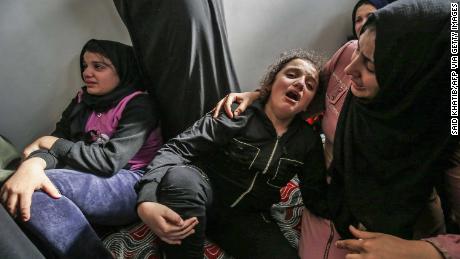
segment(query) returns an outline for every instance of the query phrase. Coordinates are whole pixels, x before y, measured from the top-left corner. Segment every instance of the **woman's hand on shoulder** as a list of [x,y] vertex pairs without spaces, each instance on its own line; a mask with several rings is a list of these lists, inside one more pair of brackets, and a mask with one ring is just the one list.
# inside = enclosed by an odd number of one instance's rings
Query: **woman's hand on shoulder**
[[[247,107],[260,97],[260,92],[245,92],[241,93],[230,93],[217,103],[216,107],[213,110],[213,118],[217,118],[223,107],[225,112],[229,118],[234,118],[232,117],[237,116],[246,110]],[[233,113],[231,107],[233,103],[238,103],[239,105]]]
[[51,136],[44,136],[39,138],[25,148],[22,155],[23,155],[23,159],[25,159],[33,152],[37,150],[42,149],[50,150],[51,148],[58,139],[57,137]]
[[27,160],[22,163],[17,170],[4,184],[0,190],[1,201],[12,216],[20,216],[20,220],[27,221],[30,219],[30,210],[33,192],[36,190],[41,189],[53,198],[60,198],[61,196],[59,192],[46,175],[44,171],[46,164],[44,160],[38,157],[34,157]]
[[181,244],[181,240],[194,233],[195,233],[194,227],[198,224],[198,219],[194,217],[184,220],[175,212],[166,206],[155,202],[143,202],[138,205],[137,211],[139,216],[142,220],[160,239],[169,244]]
[[337,248],[345,249],[349,251],[345,258],[348,259],[392,259],[396,258],[403,259],[443,259],[442,255],[429,243],[425,241],[415,240],[405,240],[391,235],[358,230],[352,226],[350,226],[350,232],[358,239],[350,239],[337,241],[336,244]]

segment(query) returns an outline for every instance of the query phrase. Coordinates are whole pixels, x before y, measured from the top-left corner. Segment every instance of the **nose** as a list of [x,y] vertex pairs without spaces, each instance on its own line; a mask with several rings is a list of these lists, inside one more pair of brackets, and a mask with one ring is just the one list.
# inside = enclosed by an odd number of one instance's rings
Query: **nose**
[[87,78],[92,76],[93,74],[92,70],[88,67],[86,67],[85,69],[84,67],[82,74],[83,78]]
[[296,82],[295,81],[293,85],[300,91],[305,87],[306,87],[305,81],[305,77],[303,77],[299,78]]
[[352,58],[350,64],[346,66],[344,70],[346,74],[351,76],[354,77],[358,77],[359,75],[359,71],[357,68],[357,63],[359,56],[354,53],[352,56]]

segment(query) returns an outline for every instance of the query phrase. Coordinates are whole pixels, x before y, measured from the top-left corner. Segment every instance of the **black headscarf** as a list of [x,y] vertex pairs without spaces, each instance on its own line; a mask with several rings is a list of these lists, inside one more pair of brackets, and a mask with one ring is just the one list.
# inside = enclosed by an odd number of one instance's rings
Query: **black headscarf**
[[86,51],[100,54],[111,61],[119,77],[120,81],[117,87],[107,94],[100,96],[92,95],[88,93],[85,86],[82,87],[83,94],[81,95],[82,101],[75,106],[68,119],[70,120],[70,131],[73,139],[78,139],[82,137],[87,118],[92,111],[104,111],[116,105],[121,99],[139,89],[142,89],[142,84],[140,78],[140,74],[137,62],[135,58],[134,52],[132,47],[121,43],[107,40],[102,40],[90,39],[83,47],[80,56],[80,62],[81,76],[83,80],[84,61],[83,56]]
[[117,103],[125,96],[135,91],[135,88],[141,88],[139,69],[134,55],[134,51],[132,47],[121,43],[107,40],[102,40],[90,39],[83,47],[80,56],[80,62],[81,76],[83,80],[84,61],[83,58],[85,51],[98,53],[109,59],[113,64],[120,79],[119,85],[111,92],[102,96],[97,96],[88,94],[85,87],[82,88],[84,93],[82,97],[84,102],[93,109],[99,110],[103,110]]
[[381,9],[369,18],[368,23],[376,22],[376,37],[374,58],[376,75],[380,90],[376,97],[370,101],[365,102],[349,93],[342,110],[339,120],[334,143],[334,159],[330,171],[332,181],[329,191],[329,203],[333,220],[337,229],[344,238],[349,237],[348,225],[362,223],[368,230],[387,233],[406,238],[412,238],[412,227],[433,189],[435,181],[443,176],[449,165],[448,161],[458,140],[450,134],[449,36],[450,10],[449,1],[417,0],[400,0]]
[[359,0],[355,5],[352,14],[352,25],[353,39],[357,39],[358,37],[355,30],[355,23],[356,15],[358,8],[365,4],[370,4],[376,8],[377,10],[382,8],[387,5],[388,5],[388,3],[395,1],[379,0]]

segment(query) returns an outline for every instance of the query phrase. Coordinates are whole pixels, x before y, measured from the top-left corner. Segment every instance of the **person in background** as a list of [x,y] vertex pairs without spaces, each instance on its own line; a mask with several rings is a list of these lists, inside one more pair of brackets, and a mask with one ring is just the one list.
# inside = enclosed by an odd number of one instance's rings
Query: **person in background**
[[370,14],[371,14],[377,10],[382,8],[390,3],[396,0],[391,1],[383,0],[359,0],[355,5],[352,14],[352,28],[353,36],[349,40],[354,40],[358,39],[362,27],[365,23]]
[[165,141],[179,134],[211,110],[215,103],[230,92],[236,92],[240,91],[228,44],[224,12],[222,0],[135,0],[114,0],[115,5],[129,32],[147,89],[158,108],[161,121],[162,133]]
[[23,154],[25,159],[13,175],[5,182],[0,191],[1,201],[10,214],[21,220],[27,232],[46,256],[55,256],[59,258],[112,258],[111,253],[105,248],[91,225],[122,225],[134,222],[139,219],[135,210],[137,195],[133,187],[143,174],[145,166],[151,161],[162,143],[157,116],[151,101],[143,91],[137,90],[143,88],[132,47],[118,42],[91,39],[85,44],[80,55],[81,77],[85,84],[65,110],[52,135],[41,137],[25,148]]

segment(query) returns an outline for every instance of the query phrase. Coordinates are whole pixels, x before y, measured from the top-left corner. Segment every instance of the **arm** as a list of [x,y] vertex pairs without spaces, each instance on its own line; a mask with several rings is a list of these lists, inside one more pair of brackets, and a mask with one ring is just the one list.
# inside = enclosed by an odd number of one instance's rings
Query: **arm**
[[153,128],[157,125],[157,121],[152,111],[153,109],[146,95],[139,95],[134,98],[128,103],[123,111],[121,118],[115,131],[111,138],[105,143],[86,143],[82,141],[73,142],[67,139],[61,138],[56,141],[49,151],[49,153],[56,157],[60,162],[77,169],[103,175],[111,175],[117,172],[126,165],[131,158],[135,155],[142,146]]
[[[254,92],[235,93],[231,93],[217,103],[216,107],[213,110],[213,118],[217,118],[219,114],[223,106],[225,111],[225,112],[229,118],[234,118],[232,117],[237,116],[245,111],[248,106],[258,99],[260,95],[259,90]],[[232,105],[234,102],[239,104],[237,108],[232,112]]]
[[233,120],[222,114],[218,118],[214,119],[208,114],[199,120],[191,127],[176,137],[168,141],[158,152],[155,158],[148,167],[148,171],[141,179],[135,187],[139,191],[138,202],[145,202],[143,201],[156,202],[157,200],[156,194],[157,188],[168,168],[172,166],[189,164],[199,156],[212,151],[217,147],[225,144],[245,126],[250,116],[243,115]]
[[[44,171],[46,164],[44,160],[38,157],[34,157],[26,160],[21,164],[17,170],[4,184],[0,190],[0,196],[4,205],[10,214],[13,215],[19,214],[22,220],[27,222],[30,218],[30,210],[32,195],[35,190],[41,189],[53,198],[59,198],[60,196],[59,192],[46,175]],[[17,210],[19,207],[19,213]]]
[[384,259],[391,259],[395,258],[404,259],[442,259],[443,257],[439,251],[434,246],[428,242],[419,240],[406,240],[390,235],[380,233],[376,233],[358,230],[352,226],[350,226],[350,231],[357,239],[340,240],[336,242],[336,247],[343,249],[347,249],[349,252],[346,257],[348,259],[363,259],[367,258]]
[[138,205],[137,210],[140,217],[159,238],[170,244],[180,244],[182,239],[195,232],[193,228],[198,224],[197,218],[194,217],[184,220],[176,213],[169,208],[157,202],[157,189],[163,177],[171,166],[189,164],[197,157],[213,150],[218,146],[223,145],[246,124],[246,116],[241,116],[233,121],[222,114],[215,120],[208,114],[198,121],[190,128],[178,136],[172,139],[161,148],[149,167],[150,170],[145,174],[136,186],[138,193]]
[[71,115],[77,103],[77,97],[75,97],[62,113],[61,118],[56,124],[56,127],[51,136],[47,136],[41,137],[36,140],[27,146],[23,151],[23,159],[26,159],[32,153],[40,149],[44,149],[45,152],[49,150],[58,138],[70,139],[70,121]]
[[325,218],[329,217],[327,202],[327,192],[326,169],[324,159],[324,153],[320,136],[318,134],[314,134],[315,137],[307,152],[306,151],[303,172],[299,177],[299,188],[300,188],[305,207],[309,209],[313,213],[318,216]]
[[143,202],[138,205],[137,210],[139,216],[144,223],[161,239],[167,243],[172,244],[181,244],[181,240],[194,233],[195,233],[194,227],[198,224],[198,219],[194,217],[184,220],[175,212],[167,207],[158,203],[152,202]]

